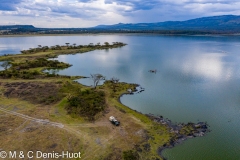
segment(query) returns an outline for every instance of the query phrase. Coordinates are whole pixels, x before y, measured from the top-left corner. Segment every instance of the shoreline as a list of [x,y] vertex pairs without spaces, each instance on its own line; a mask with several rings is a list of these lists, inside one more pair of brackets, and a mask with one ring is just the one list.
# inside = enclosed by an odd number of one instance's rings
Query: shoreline
[[[165,125],[170,129],[170,132],[173,132],[177,134],[176,137],[172,138],[169,144],[164,144],[163,146],[159,147],[157,153],[158,151],[159,156],[161,156],[164,160],[166,159],[162,154],[162,152],[163,150],[172,148],[177,145],[181,144],[186,140],[198,137],[202,137],[206,135],[206,134],[210,132],[209,126],[206,122],[190,123],[190,122],[186,124],[182,123],[177,124],[173,124],[170,119],[164,119],[163,116],[156,116],[152,114],[144,114],[147,116],[155,122]],[[181,133],[182,128],[186,127],[187,126],[191,127],[193,128],[192,132],[187,134]]]
[[91,36],[108,35],[151,35],[168,36],[204,36],[208,37],[207,36],[213,37],[218,36],[231,36],[235,37],[240,36],[240,33],[236,34],[171,34],[153,33],[81,33],[65,34],[61,34],[57,33],[59,34],[25,34],[7,35],[0,35],[0,38],[17,37],[40,37],[57,36]]
[[[138,91],[136,88],[140,86],[141,85],[137,84],[136,85],[134,92],[128,93],[123,93],[119,96],[118,101],[124,106],[132,110],[133,111],[146,116],[152,120],[152,121],[157,123],[161,125],[165,125],[169,130],[172,133],[176,133],[176,137],[172,137],[169,143],[159,147],[157,151],[158,155],[164,160],[168,160],[162,155],[163,150],[172,148],[176,145],[178,145],[189,139],[195,138],[198,137],[202,137],[206,135],[206,134],[210,132],[209,125],[205,122],[192,123],[190,122],[186,124],[182,123],[177,124],[173,124],[171,120],[167,119],[169,118],[164,119],[163,116],[157,116],[151,113],[145,114],[141,113],[140,111],[134,110],[128,106],[127,106],[121,102],[121,97],[125,95],[134,95]],[[181,130],[185,127],[189,127],[192,128],[192,132],[187,134],[181,133]],[[128,82],[123,82],[126,83]]]

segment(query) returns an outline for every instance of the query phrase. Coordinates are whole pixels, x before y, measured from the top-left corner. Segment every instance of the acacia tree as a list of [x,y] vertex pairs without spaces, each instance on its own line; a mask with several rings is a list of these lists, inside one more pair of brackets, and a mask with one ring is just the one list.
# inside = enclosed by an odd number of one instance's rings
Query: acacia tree
[[43,52],[44,52],[50,48],[48,46],[44,46],[43,48],[42,46]]
[[76,43],[73,43],[74,49],[76,47]]
[[111,79],[112,84],[113,83],[118,83],[119,82],[119,78],[113,77]]
[[28,52],[25,50],[19,51],[23,54],[26,54]]
[[56,45],[55,48],[56,49],[61,50],[61,46],[60,45]]
[[94,83],[93,87],[96,88],[98,84],[101,80],[105,80],[105,77],[103,75],[99,74],[91,74],[91,77]]
[[2,67],[6,70],[7,70],[10,65],[11,65],[9,61],[6,61],[2,63],[1,66]]
[[113,77],[109,80],[112,82],[113,86],[114,93],[116,90],[116,86],[119,81],[119,78]]
[[108,42],[104,42],[105,46],[109,46],[109,43]]
[[89,43],[88,47],[93,47],[95,45],[93,43]]

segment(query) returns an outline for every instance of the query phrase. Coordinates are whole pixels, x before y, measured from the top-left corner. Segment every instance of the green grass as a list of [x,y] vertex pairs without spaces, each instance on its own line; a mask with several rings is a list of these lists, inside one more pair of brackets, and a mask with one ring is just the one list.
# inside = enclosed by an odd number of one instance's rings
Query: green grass
[[[158,124],[158,123],[152,121],[150,118],[143,114],[133,110],[119,102],[119,97],[123,94],[128,94],[127,89],[131,89],[134,90],[137,85],[136,84],[118,83],[116,87],[115,85],[116,90],[117,91],[113,92],[112,88],[115,88],[111,85],[113,85],[110,81],[106,81],[103,86],[105,87],[106,92],[108,92],[108,95],[109,103],[117,108],[118,110],[123,111],[131,116],[134,116],[137,120],[141,121],[139,123],[146,129],[150,138],[142,144],[140,144],[140,148],[144,148],[143,145],[147,143],[151,146],[149,151],[143,151],[142,153],[138,153],[142,156],[148,158],[160,158],[158,154],[157,153],[157,149],[170,141],[173,135],[171,134],[166,126]],[[124,152],[126,157],[131,157],[131,155],[136,152],[133,149],[133,152]],[[115,94],[114,95],[114,96],[111,95]]]
[[68,114],[65,108],[68,104],[67,98],[65,98],[61,100],[55,107],[51,109],[50,119],[51,121],[55,121],[65,124],[69,124],[84,123],[85,121],[84,117],[76,116],[75,117]]

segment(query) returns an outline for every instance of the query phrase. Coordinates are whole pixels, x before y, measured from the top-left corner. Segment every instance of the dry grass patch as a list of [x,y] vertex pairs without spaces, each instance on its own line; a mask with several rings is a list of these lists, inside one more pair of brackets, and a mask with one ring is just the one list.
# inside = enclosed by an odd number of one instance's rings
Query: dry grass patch
[[0,116],[0,123],[1,121],[0,129],[1,127],[0,133],[1,149],[7,151],[26,151],[24,152],[31,151],[54,152],[53,151],[61,153],[63,151],[76,152],[83,151],[85,147],[80,139],[65,130],[55,127],[42,125],[38,123],[29,121],[15,116],[4,115],[6,116]]
[[60,100],[63,98],[63,94],[62,94],[59,92],[61,85],[62,84],[52,83],[28,82],[14,82],[12,83],[2,83],[1,85],[4,89],[4,95],[9,98],[17,98],[28,101],[34,104],[44,104],[46,105],[58,102]]

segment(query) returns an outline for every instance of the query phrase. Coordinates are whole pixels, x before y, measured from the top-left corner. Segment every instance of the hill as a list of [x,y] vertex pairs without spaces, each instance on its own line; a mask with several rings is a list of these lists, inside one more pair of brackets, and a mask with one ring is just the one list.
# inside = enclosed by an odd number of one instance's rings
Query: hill
[[0,25],[0,30],[5,30],[20,29],[34,29],[36,28],[32,25]]
[[130,23],[126,24],[122,23],[111,25],[99,25],[93,28],[97,29],[116,30],[167,30],[196,31],[209,31],[234,32],[240,32],[240,16],[228,15],[223,15],[225,16],[220,16],[206,17],[188,20],[186,21],[171,21],[152,23]]
[[232,15],[222,15],[224,16],[219,16],[205,17],[199,18],[183,21],[171,21],[151,23],[122,23],[111,25],[99,25],[94,27],[86,28],[38,28],[31,25],[10,25],[0,26],[0,35],[8,35],[31,34],[84,34],[88,33],[92,34],[99,33],[147,33],[170,34],[193,34],[191,35],[198,34],[240,34],[240,16]]

